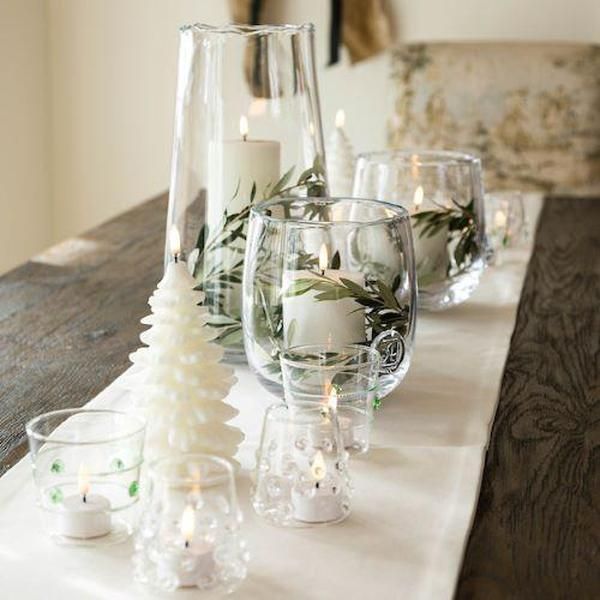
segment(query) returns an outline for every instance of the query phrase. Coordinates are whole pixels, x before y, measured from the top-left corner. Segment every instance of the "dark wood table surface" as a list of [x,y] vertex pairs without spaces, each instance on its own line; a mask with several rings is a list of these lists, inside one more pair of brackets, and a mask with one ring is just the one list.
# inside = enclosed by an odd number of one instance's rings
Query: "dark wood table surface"
[[[528,269],[506,365],[483,478],[482,489],[456,592],[457,599],[600,599],[600,199],[548,199],[540,218],[533,255]],[[148,312],[147,300],[161,274],[167,196],[160,196],[56,248],[0,277],[0,475],[26,453],[24,422],[43,411],[84,405],[128,367],[128,353],[139,344],[140,318]]]

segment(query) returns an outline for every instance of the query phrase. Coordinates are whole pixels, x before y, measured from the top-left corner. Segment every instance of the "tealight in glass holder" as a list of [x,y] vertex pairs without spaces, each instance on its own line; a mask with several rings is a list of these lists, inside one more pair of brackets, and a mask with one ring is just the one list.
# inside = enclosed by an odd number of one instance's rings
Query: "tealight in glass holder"
[[457,152],[439,151],[392,151],[363,154],[358,157],[354,180],[353,193],[356,197],[373,198],[402,205],[410,214],[419,291],[419,307],[431,310],[442,310],[465,301],[476,289],[486,262],[485,226],[481,160],[471,155]]
[[266,411],[251,495],[253,506],[257,514],[272,524],[285,527],[303,527],[325,525],[340,522],[349,515],[351,488],[347,465],[348,454],[345,450],[337,416],[334,407],[324,413],[323,407],[313,405],[291,406],[276,404],[270,406]]
[[499,265],[502,260],[502,249],[518,246],[526,241],[528,236],[523,199],[521,192],[517,190],[493,191],[485,195],[486,233],[489,244],[489,263]]
[[315,406],[322,409],[324,418],[328,419],[331,408],[336,410],[344,447],[350,455],[368,452],[370,440],[370,431],[373,418],[373,410],[379,402],[378,388],[380,356],[377,351],[366,346],[354,345],[339,346],[325,345],[307,345],[292,347],[282,352],[281,363],[285,400],[291,408]]
[[124,541],[132,532],[136,517],[145,430],[145,422],[139,417],[113,410],[67,409],[43,414],[28,422],[26,426],[30,449],[37,500],[45,529],[57,543],[72,545],[108,545]]
[[135,541],[134,576],[136,580],[164,591],[171,591],[181,588],[215,589],[227,593],[231,592],[246,578],[248,555],[246,545],[240,534],[242,516],[238,504],[233,468],[230,462],[218,457],[202,454],[183,454],[175,458],[168,457],[160,459],[150,465],[141,518]]

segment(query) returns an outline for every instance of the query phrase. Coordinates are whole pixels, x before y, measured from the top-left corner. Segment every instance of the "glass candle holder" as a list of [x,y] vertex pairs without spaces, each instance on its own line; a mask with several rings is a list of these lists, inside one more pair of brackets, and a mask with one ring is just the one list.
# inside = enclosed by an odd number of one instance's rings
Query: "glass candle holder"
[[419,306],[430,310],[441,310],[460,303],[467,299],[476,288],[485,265],[486,250],[481,160],[471,155],[454,152],[428,151],[390,151],[365,154],[358,156],[353,189],[354,196],[374,198],[403,205],[411,215],[419,290]]
[[416,282],[409,214],[401,207],[377,201],[348,198],[289,198],[271,201],[252,208],[244,272],[244,337],[249,364],[263,385],[277,393],[281,392],[280,352],[292,346],[323,344],[334,346],[357,344],[374,347],[381,354],[379,395],[384,396],[400,383],[409,368],[416,318]]
[[246,545],[240,534],[242,516],[238,505],[233,468],[229,462],[219,457],[202,454],[183,454],[175,458],[163,458],[152,463],[148,471],[148,488],[145,492],[143,513],[135,540],[134,575],[136,580],[167,592],[180,588],[196,587],[202,589],[217,589],[228,593],[234,590],[246,576],[248,556]]
[[266,412],[251,493],[253,506],[258,515],[273,524],[286,527],[300,527],[324,525],[340,522],[349,515],[351,488],[347,465],[347,453],[344,449],[338,419],[334,410],[324,417],[322,406],[287,406],[283,404],[270,405]]
[[380,355],[375,349],[358,345],[334,346],[326,345],[294,346],[281,352],[281,364],[285,401],[291,408],[316,406],[322,410],[324,418],[329,417],[329,410],[334,406],[336,410],[344,447],[349,454],[366,453],[369,447],[370,433],[373,416],[373,410],[379,401],[378,390]]
[[489,192],[485,196],[486,233],[489,244],[490,258],[490,264],[499,264],[502,259],[502,250],[506,248],[515,247],[527,240],[527,228],[522,193],[518,190]]
[[[314,30],[312,25],[211,26],[198,24],[181,28],[173,155],[167,230],[175,224],[181,235],[181,255],[205,295],[204,302],[212,314],[210,323],[218,333],[216,340],[226,349],[225,359],[231,362],[245,361],[242,337],[242,275],[247,222],[251,205],[282,195],[321,195],[325,193],[324,155],[313,47]],[[164,260],[169,260],[169,247]]]
[[136,517],[135,509],[138,501],[140,468],[142,463],[145,424],[142,418],[112,410],[78,409],[65,409],[43,414],[30,421],[26,425],[38,505],[45,529],[57,543],[75,545],[107,545],[124,541],[132,532]]

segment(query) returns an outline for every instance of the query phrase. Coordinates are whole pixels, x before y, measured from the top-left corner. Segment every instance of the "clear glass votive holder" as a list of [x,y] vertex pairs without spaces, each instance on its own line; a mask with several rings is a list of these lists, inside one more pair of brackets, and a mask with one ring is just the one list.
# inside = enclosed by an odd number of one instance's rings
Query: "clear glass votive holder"
[[113,410],[79,409],[66,409],[46,413],[31,420],[26,425],[38,505],[45,529],[56,543],[71,545],[108,545],[122,542],[132,533],[137,516],[140,469],[142,464],[145,424],[143,418]]
[[233,465],[223,458],[204,454],[183,454],[176,457],[161,458],[150,465],[143,503],[144,508],[135,540],[134,575],[136,580],[164,591],[171,591],[181,588],[214,589],[229,594],[246,578],[248,555],[245,541],[240,534],[242,515],[238,504]]
[[351,454],[366,453],[369,447],[373,410],[381,400],[378,394],[380,355],[375,349],[366,346],[356,345],[335,346],[331,345],[305,345],[292,347],[282,352],[280,360],[286,404],[292,407],[315,405],[323,411],[324,418],[328,418],[329,410],[335,407],[345,449]]
[[266,411],[251,492],[253,506],[257,514],[272,524],[285,527],[302,527],[319,526],[341,522],[349,515],[351,487],[347,464],[348,455],[342,442],[342,433],[334,410],[325,415],[322,407],[314,405],[290,406],[278,403],[270,406]]
[[490,249],[488,260],[489,264],[499,264],[502,259],[502,249],[515,247],[526,241],[528,236],[522,193],[517,190],[492,191],[485,195],[485,209],[486,233]]

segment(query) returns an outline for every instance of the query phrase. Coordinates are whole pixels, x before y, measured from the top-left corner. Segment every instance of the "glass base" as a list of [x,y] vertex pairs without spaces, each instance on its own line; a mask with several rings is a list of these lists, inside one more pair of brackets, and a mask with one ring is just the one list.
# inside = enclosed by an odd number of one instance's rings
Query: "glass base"
[[468,299],[479,285],[480,278],[485,266],[484,260],[480,259],[470,267],[468,271],[437,284],[432,284],[423,289],[419,289],[418,296],[418,308],[431,311],[442,311],[459,304]]

